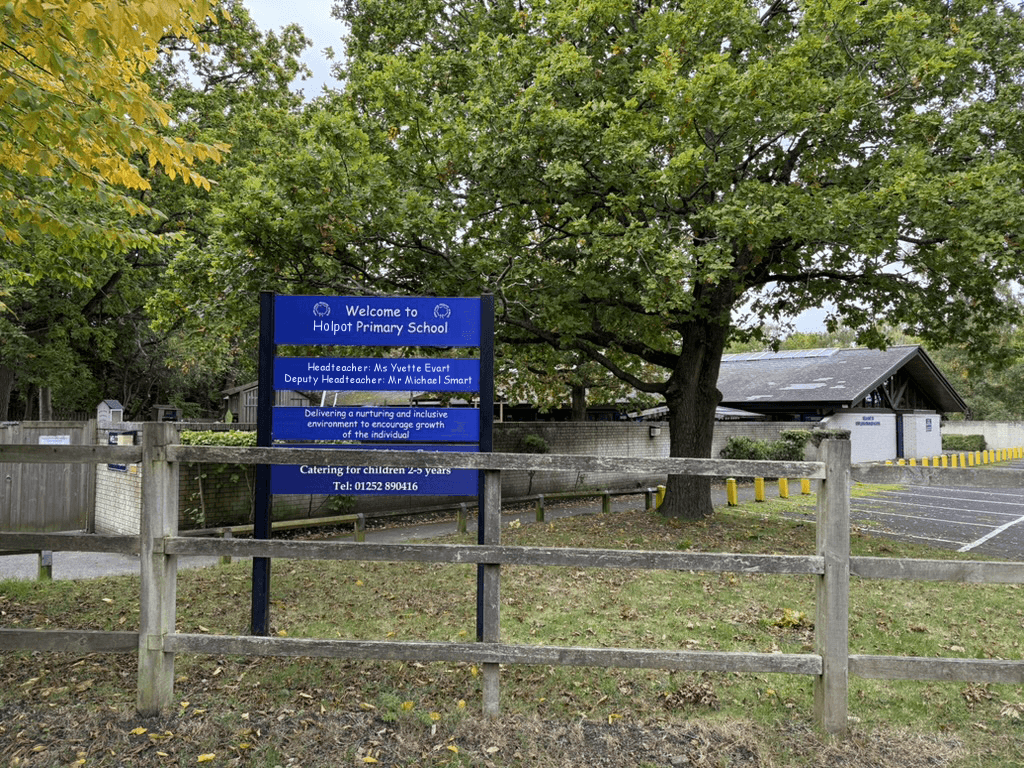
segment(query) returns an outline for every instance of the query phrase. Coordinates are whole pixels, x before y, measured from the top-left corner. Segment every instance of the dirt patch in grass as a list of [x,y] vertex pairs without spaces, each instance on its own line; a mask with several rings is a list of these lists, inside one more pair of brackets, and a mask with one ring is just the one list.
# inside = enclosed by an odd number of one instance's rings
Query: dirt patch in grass
[[961,752],[956,742],[901,733],[855,733],[843,742],[823,739],[806,724],[791,722],[769,736],[749,722],[700,720],[676,724],[608,723],[588,720],[561,722],[533,716],[510,715],[492,720],[469,716],[454,724],[428,724],[417,721],[389,722],[375,711],[321,711],[317,708],[245,712],[186,711],[164,718],[139,718],[131,707],[21,705],[0,707],[0,758],[9,766],[81,765],[110,767],[123,766],[247,765],[322,767],[348,765],[409,766],[515,766],[545,768],[620,768],[634,766],[766,768],[781,765],[840,765],[849,768],[931,768],[952,765]]
[[[851,691],[852,730],[843,740],[830,739],[812,727],[812,681],[805,677],[514,666],[502,668],[502,717],[483,718],[478,671],[473,665],[179,655],[175,663],[174,712],[148,719],[135,713],[136,656],[0,652],[0,766],[343,766],[347,765],[637,768],[706,766],[812,768],[824,765],[872,768],[990,768],[1021,764],[1023,705],[1016,687],[856,682]],[[503,640],[522,643],[811,653],[813,585],[808,578],[606,570],[509,568],[503,573]],[[275,564],[271,630],[283,636],[462,641],[473,635],[474,573],[468,566],[331,562],[315,566],[283,560]],[[855,584],[850,636],[858,652],[1019,658],[1014,638],[1021,623],[1015,586],[997,588]],[[723,510],[711,520],[683,526],[638,511],[572,518],[547,524],[505,527],[506,544],[676,551],[813,552],[814,526],[786,517],[805,504],[779,503],[746,510]],[[138,630],[138,579],[118,577],[70,583],[6,585],[0,592],[0,624],[7,628]],[[250,566],[237,563],[178,575],[178,632],[246,634]],[[860,554],[876,554],[877,540],[855,535],[854,546]],[[908,544],[884,544],[899,555],[918,554]]]

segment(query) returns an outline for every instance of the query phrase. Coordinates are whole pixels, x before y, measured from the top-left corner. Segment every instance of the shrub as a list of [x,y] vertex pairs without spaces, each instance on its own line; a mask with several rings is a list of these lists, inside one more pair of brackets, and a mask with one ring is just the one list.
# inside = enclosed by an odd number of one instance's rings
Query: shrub
[[942,435],[942,451],[961,452],[959,451],[972,452],[985,450],[987,446],[984,435]]
[[228,431],[196,430],[183,430],[180,434],[180,443],[184,445],[207,446],[256,446],[256,432],[233,430]]
[[806,430],[787,430],[780,433],[779,440],[757,440],[743,436],[730,437],[719,456],[727,459],[742,460],[803,461],[805,446],[811,438],[811,433]]

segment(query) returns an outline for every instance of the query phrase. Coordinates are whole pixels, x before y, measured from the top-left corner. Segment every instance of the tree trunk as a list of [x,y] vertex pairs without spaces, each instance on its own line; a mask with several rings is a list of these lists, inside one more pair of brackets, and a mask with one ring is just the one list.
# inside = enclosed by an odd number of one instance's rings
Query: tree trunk
[[[728,332],[728,327],[695,324],[685,336],[685,345],[676,367],[669,379],[666,400],[670,430],[670,453],[672,457],[709,458],[714,434],[715,410],[721,399],[717,384],[721,360]],[[665,516],[686,520],[697,520],[711,516],[713,512],[710,489],[714,478],[672,474],[668,479],[665,499],[659,510]]]
[[572,410],[571,419],[574,422],[586,421],[586,410],[587,406],[586,395],[587,391],[585,386],[579,385],[572,385],[571,392],[571,406]]
[[38,390],[39,406],[39,421],[52,421],[52,389],[48,386],[40,386]]
[[9,420],[9,410],[10,402],[16,378],[16,370],[0,364],[0,422]]

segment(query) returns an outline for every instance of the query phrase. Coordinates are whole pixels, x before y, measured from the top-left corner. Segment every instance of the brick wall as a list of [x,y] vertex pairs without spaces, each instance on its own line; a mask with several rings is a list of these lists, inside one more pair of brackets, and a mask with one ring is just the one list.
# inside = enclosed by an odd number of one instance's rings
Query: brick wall
[[[97,534],[139,535],[140,530],[142,467],[137,464],[128,464],[122,468],[96,464],[95,503],[94,528]],[[137,431],[136,443],[140,441],[143,424],[139,423],[121,422],[114,424],[107,422],[97,424],[96,444],[107,445],[111,432],[123,433]]]

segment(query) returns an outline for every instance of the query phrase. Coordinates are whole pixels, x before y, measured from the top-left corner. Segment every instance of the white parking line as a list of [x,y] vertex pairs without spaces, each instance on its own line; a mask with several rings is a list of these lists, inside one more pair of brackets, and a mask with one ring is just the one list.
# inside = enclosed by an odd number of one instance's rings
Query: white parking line
[[916,521],[921,521],[934,522],[949,525],[954,525],[976,527],[980,527],[988,529],[992,527],[991,524],[967,522],[939,518],[923,517],[919,515],[907,515],[881,510],[875,510],[859,508],[851,508],[851,512],[858,512],[865,515],[869,515],[909,519]]
[[[955,507],[937,506],[937,505],[886,499],[884,502],[887,505],[899,505],[905,507],[918,507],[933,510],[941,510],[962,513],[968,512],[995,515],[1006,517],[1014,517],[1014,515],[1004,512],[999,512],[991,511],[986,509],[982,510],[966,509],[959,507]],[[949,523],[955,521],[945,521]],[[1017,504],[1018,507],[1022,505]],[[859,511],[866,511],[862,509]]]
[[[943,495],[935,494],[933,497],[926,494],[920,494],[923,496],[938,498],[947,502],[953,502],[960,501],[974,503],[982,502],[987,505],[1024,506],[1024,500],[1019,495],[999,494],[986,493],[986,498],[980,499],[955,497],[947,495]],[[893,495],[903,495],[898,492],[884,491],[869,498],[884,498],[887,500],[891,499]],[[990,497],[994,495],[999,496],[1007,496],[1018,499],[1016,501],[996,501]],[[907,502],[902,502],[897,499],[894,503],[909,503]]]
[[993,538],[1011,527],[1024,521],[1024,515],[995,529],[981,538],[975,541],[965,545],[958,550],[960,552],[965,552],[969,551]]

